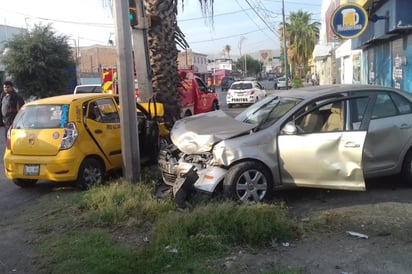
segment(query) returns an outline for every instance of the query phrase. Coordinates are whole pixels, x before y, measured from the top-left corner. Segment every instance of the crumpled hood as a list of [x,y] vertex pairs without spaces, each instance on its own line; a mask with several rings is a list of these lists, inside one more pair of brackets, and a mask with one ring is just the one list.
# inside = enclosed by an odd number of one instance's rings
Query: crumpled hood
[[177,121],[174,125],[171,131],[171,140],[181,151],[187,154],[201,153],[202,152],[210,151],[213,145],[219,141],[231,138],[238,135],[246,133],[255,127],[257,125],[243,123],[231,117],[221,110],[219,110],[184,118]]

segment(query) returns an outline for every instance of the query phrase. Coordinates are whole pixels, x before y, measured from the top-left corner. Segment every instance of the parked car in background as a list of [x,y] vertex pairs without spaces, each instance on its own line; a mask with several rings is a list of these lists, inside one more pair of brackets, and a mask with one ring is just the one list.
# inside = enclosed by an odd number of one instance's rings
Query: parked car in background
[[288,83],[286,86],[286,77],[279,77],[278,79],[277,77],[276,84],[276,89],[280,89],[284,88],[284,89],[292,87],[291,86],[291,80],[288,76]]
[[84,85],[77,85],[75,88],[73,93],[75,94],[82,93],[103,93],[102,86],[99,84],[86,84]]
[[259,82],[251,80],[253,81],[238,81],[233,83],[227,93],[226,98],[226,102],[229,109],[236,104],[252,104],[266,97],[266,91],[262,85]]
[[274,190],[289,187],[314,187],[334,189],[365,191],[365,178],[381,177],[401,173],[400,179],[412,187],[412,95],[397,89],[365,85],[325,85],[278,92],[249,107],[234,118],[220,111],[178,121],[171,130],[171,140],[175,146],[161,151],[159,163],[166,184],[174,187],[178,181],[186,189],[193,189],[208,193],[212,193],[222,189],[227,197],[246,202],[257,202],[272,196]]
[[230,76],[226,76],[222,78],[221,83],[221,91],[223,91],[228,90],[233,82],[235,82],[235,81],[234,77]]
[[[122,168],[122,160],[120,118],[118,104],[118,96],[104,93],[98,94],[87,93],[89,94],[74,94],[51,97],[26,103],[18,113],[7,135],[6,148],[4,155],[4,166],[6,176],[19,186],[26,187],[35,185],[38,180],[49,180],[55,182],[75,182],[79,188],[84,189],[101,183],[106,173]],[[159,103],[141,103],[136,105],[137,110],[140,156],[142,163],[157,160],[159,148],[159,122],[163,115],[163,105]]]

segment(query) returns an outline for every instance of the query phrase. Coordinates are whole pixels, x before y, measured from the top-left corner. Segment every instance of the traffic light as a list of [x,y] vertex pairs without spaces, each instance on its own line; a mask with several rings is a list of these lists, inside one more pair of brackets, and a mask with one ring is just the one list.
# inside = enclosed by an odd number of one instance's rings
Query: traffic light
[[129,0],[129,18],[131,27],[133,28],[138,25],[137,13],[136,0]]

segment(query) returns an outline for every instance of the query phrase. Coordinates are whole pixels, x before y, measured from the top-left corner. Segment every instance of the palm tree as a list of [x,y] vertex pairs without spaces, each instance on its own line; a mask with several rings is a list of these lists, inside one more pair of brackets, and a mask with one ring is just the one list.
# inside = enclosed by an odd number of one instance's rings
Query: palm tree
[[[178,54],[178,46],[182,49],[188,48],[189,46],[185,39],[183,34],[177,24],[178,0],[144,0],[144,4],[147,14],[150,16],[151,22],[148,32],[149,56],[152,73],[152,81],[153,93],[156,94],[157,101],[163,103],[165,108],[165,120],[172,122],[180,117],[179,93],[177,89],[180,83],[177,60]],[[213,0],[198,0],[200,4],[203,15],[213,17]],[[101,0],[104,1],[111,5],[112,0]],[[184,7],[184,0],[182,0],[182,10]]]
[[[299,66],[304,66],[306,67],[311,56],[316,43],[319,36],[319,32],[320,22],[312,22],[311,15],[310,13],[300,10],[296,12],[291,12],[288,18],[288,22],[285,23],[286,29],[287,50],[288,61],[292,66],[292,71],[294,76],[296,73],[296,68]],[[283,38],[283,26],[281,26],[279,32],[282,40]]]
[[225,44],[224,51],[230,60],[230,56],[231,46],[230,45],[226,45]]

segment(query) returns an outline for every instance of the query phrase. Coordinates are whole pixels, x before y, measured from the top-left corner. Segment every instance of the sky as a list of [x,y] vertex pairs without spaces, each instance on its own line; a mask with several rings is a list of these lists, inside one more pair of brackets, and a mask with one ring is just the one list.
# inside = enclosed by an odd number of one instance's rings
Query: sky
[[[207,54],[216,58],[223,57],[223,50],[227,44],[231,47],[231,55],[249,54],[265,50],[275,50],[280,48],[279,43],[278,27],[282,20],[282,0],[214,0],[214,19],[202,15],[198,0],[184,0],[184,8],[179,4],[178,17],[178,24],[185,35],[191,49],[196,52]],[[104,5],[109,1],[97,0],[73,0],[69,1],[53,0],[22,0],[16,1],[0,0],[0,24],[31,29],[36,24],[51,24],[56,33],[71,36],[70,41],[76,46],[88,46],[96,44],[108,45],[109,38],[115,42],[115,31],[114,24],[115,20],[109,7]],[[301,10],[311,13],[314,20],[321,22],[321,8],[322,0],[284,0],[286,19],[290,12]]]

